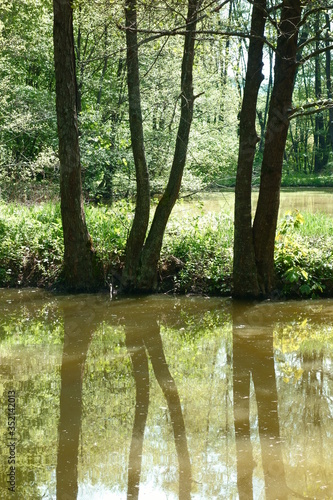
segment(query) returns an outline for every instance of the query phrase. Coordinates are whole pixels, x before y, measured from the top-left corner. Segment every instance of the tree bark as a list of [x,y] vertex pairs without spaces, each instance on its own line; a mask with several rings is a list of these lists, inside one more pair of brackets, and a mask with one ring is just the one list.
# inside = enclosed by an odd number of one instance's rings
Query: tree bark
[[135,165],[137,189],[135,214],[131,230],[127,241],[125,265],[122,280],[122,287],[124,291],[129,291],[136,288],[137,280],[137,274],[140,260],[141,252],[145,239],[149,221],[150,205],[150,191],[149,176],[145,153],[141,106],[139,64],[138,55],[137,32],[136,33],[137,22],[136,0],[126,0],[125,8],[126,22],[127,66],[127,74],[129,105],[129,116],[132,147]]
[[54,51],[56,86],[56,105],[59,146],[61,207],[64,241],[64,283],[67,289],[74,291],[92,290],[98,286],[99,277],[95,254],[90,236],[87,229],[83,205],[77,114],[77,90],[75,65],[72,8],[70,0],[53,0],[54,16]]
[[239,142],[239,150],[235,192],[234,262],[233,267],[234,296],[238,297],[255,296],[259,295],[259,288],[256,269],[252,229],[252,210],[251,203],[253,162],[257,143],[260,139],[257,134],[255,124],[257,99],[260,86],[263,79],[262,71],[263,63],[263,40],[266,17],[266,0],[257,0],[253,6],[251,25],[251,34],[258,38],[251,38],[248,55],[248,62],[242,107],[240,115]]
[[301,0],[284,0],[282,8],[277,45],[274,84],[271,97],[261,172],[261,178],[259,195],[256,213],[253,226],[255,255],[258,275],[258,280],[261,292],[265,297],[274,289],[274,254],[275,236],[279,207],[283,158],[289,124],[288,113],[292,106],[292,97],[297,65],[296,59],[298,34],[301,17]]
[[123,291],[149,292],[155,289],[157,284],[157,270],[164,233],[168,219],[179,193],[186,158],[190,129],[192,121],[194,97],[193,92],[193,74],[194,48],[198,7],[201,2],[200,0],[188,0],[187,27],[185,37],[181,76],[181,114],[177,137],[173,162],[167,186],[163,195],[157,207],[149,233],[145,242],[149,220],[150,200],[149,177],[145,156],[140,97],[140,88],[136,20],[136,0],[127,0],[126,7],[126,28],[128,75],[129,109],[132,145],[136,170],[137,192],[135,215],[131,231],[127,242],[125,267],[123,272],[122,287]]
[[185,37],[181,76],[181,113],[176,142],[173,162],[167,186],[163,195],[157,207],[147,239],[142,252],[140,275],[138,284],[140,289],[144,291],[150,291],[155,289],[157,284],[157,268],[165,230],[170,215],[179,194],[186,158],[190,131],[193,115],[194,98],[193,89],[193,74],[194,52],[198,4],[198,0],[189,0],[188,6],[187,23],[187,28]]

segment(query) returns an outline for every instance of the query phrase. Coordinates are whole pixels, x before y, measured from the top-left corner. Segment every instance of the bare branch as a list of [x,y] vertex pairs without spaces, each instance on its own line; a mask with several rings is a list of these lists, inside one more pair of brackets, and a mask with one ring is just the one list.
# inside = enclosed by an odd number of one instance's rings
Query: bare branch
[[333,4],[329,4],[331,5],[322,5],[317,7],[313,9],[311,9],[305,12],[301,21],[300,22],[300,26],[305,24],[307,21],[308,17],[309,17],[313,14],[324,11],[331,10],[333,9]]
[[[248,33],[240,31],[206,30],[197,30],[196,33],[198,35],[210,35],[228,37],[237,37],[245,39],[262,39],[265,44],[269,47],[275,52],[276,50],[275,46],[264,37],[264,38]],[[187,32],[188,31],[176,28],[173,30],[159,30],[137,29],[136,32],[145,34],[151,33],[152,35],[142,40],[138,44],[138,46],[148,43],[156,39],[166,36],[168,37],[173,36],[186,36]],[[124,30],[127,28],[120,27],[120,29]]]
[[333,42],[333,38],[321,37],[316,36],[309,38],[304,42],[299,45],[297,50],[300,51],[306,46],[313,42],[318,42],[322,41],[325,42],[330,41],[328,42]]
[[312,52],[306,56],[302,58],[299,62],[299,64],[303,64],[307,61],[319,54],[324,53],[333,49],[333,45],[329,45],[325,47],[323,47],[321,48]]
[[289,113],[289,120],[296,118],[300,116],[306,116],[319,113],[328,109],[333,108],[333,99],[328,99],[326,100],[320,100],[308,103],[296,108],[293,108]]

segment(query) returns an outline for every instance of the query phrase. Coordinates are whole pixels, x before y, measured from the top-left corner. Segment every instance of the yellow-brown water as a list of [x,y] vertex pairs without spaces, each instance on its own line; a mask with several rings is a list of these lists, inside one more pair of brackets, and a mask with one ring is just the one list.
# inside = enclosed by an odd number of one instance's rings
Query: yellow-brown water
[[[283,215],[286,211],[296,209],[302,212],[323,213],[333,215],[333,188],[311,189],[310,188],[301,190],[287,189],[282,190],[280,204],[280,215]],[[234,193],[231,191],[216,193],[205,193],[193,201],[187,198],[181,199],[181,202],[177,204],[174,210],[175,215],[183,212],[194,211],[212,212],[216,213],[220,212],[233,214],[234,206]],[[254,214],[258,196],[258,191],[254,190],[252,196],[252,208]]]
[[[333,498],[333,300],[279,303],[265,302],[256,304],[234,303],[230,299],[158,296],[119,299],[111,301],[107,295],[58,296],[35,290],[1,290],[0,297],[1,478],[0,498],[37,499],[164,499],[311,498],[316,499]],[[15,493],[9,492],[10,465],[8,461],[13,441],[15,445]],[[8,399],[15,393],[15,435],[9,435]]]

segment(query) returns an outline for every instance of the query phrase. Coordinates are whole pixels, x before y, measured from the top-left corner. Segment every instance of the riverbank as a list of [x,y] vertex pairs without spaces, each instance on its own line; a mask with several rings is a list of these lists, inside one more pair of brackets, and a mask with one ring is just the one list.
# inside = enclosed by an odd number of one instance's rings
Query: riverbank
[[[185,210],[178,207],[171,218],[164,241],[159,270],[159,291],[166,293],[188,293],[226,296],[231,294],[232,284],[233,221],[230,211],[215,213]],[[60,208],[58,204],[45,203],[31,206],[0,203],[0,287],[21,287],[34,286],[48,288],[56,287],[61,281],[63,247]],[[283,297],[333,297],[333,219],[330,215],[301,213],[295,211],[284,216],[280,221],[276,242],[275,261],[278,280],[277,295]],[[120,202],[111,207],[101,206],[86,206],[87,223],[98,256],[103,266],[105,289],[112,283],[115,288],[118,284],[117,277],[121,276],[127,235],[131,225],[134,207],[129,202]]]

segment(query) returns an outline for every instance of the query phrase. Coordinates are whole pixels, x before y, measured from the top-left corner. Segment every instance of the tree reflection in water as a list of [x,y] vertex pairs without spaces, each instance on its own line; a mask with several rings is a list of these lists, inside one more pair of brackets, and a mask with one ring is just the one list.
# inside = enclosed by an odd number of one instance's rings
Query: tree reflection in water
[[[151,362],[154,373],[166,399],[170,414],[179,466],[179,499],[184,500],[190,499],[191,483],[191,468],[184,423],[178,391],[167,364],[160,334],[160,328],[155,318],[151,321],[133,323],[132,317],[127,321],[123,316],[126,333],[126,345],[131,358],[136,387],[136,399],[135,414],[129,458],[128,477],[128,498],[138,499],[141,470],[143,441],[149,403],[149,379],[148,356]],[[94,314],[94,308],[84,308],[84,302],[73,302],[67,310],[65,305],[63,310],[64,330],[64,343],[61,370],[60,416],[58,430],[58,449],[56,475],[57,489],[57,500],[75,500],[78,494],[78,453],[82,414],[82,389],[84,370],[88,349],[94,332],[103,320],[104,313]]]
[[90,342],[97,325],[92,307],[90,311],[76,299],[73,304],[70,300],[70,310],[64,305],[63,313],[64,327],[64,342],[61,371],[60,416],[58,430],[58,449],[56,475],[57,491],[57,500],[76,500],[78,492],[78,452],[82,413],[82,387],[85,363]]
[[250,304],[247,308],[243,303],[239,304],[235,303],[233,307],[233,384],[234,412],[237,458],[237,481],[240,500],[253,498],[253,486],[252,482],[253,474],[256,464],[254,460],[251,439],[250,414],[251,377],[253,383],[257,406],[258,422],[261,450],[261,455],[265,481],[266,499],[284,499],[288,498],[282,453],[278,413],[278,400],[274,365],[273,336],[272,327],[262,317],[259,324],[256,317],[257,309]]
[[191,467],[184,422],[179,396],[175,382],[171,374],[165,357],[158,323],[154,319],[147,325],[138,324],[126,327],[126,345],[131,358],[136,387],[136,399],[134,423],[129,458],[127,499],[138,499],[139,492],[144,434],[149,404],[149,379],[148,356],[151,362],[156,379],[162,390],[167,402],[172,425],[179,466],[179,499],[184,500],[190,499],[191,485]]
[[[164,398],[152,373],[152,365],[169,402],[180,463],[180,495],[200,499],[223,498],[284,498],[287,484],[288,498],[333,498],[332,476],[333,394],[333,300],[280,303],[238,304],[212,299],[151,297],[122,299],[109,303],[107,296],[83,297],[30,295],[26,292],[7,290],[1,292],[1,383],[4,391],[16,389],[20,397],[17,484],[19,498],[55,498],[69,500],[76,498],[122,498],[139,492],[143,498],[178,497],[178,473],[172,427],[166,422]],[[176,378],[191,447],[192,474],[198,481],[192,481],[183,419],[178,395],[170,371]],[[7,448],[2,448],[1,498],[7,498]],[[140,478],[143,441],[145,431],[144,456]],[[234,410],[237,447],[234,438],[233,408]],[[283,464],[279,434],[283,436]],[[275,373],[272,341],[274,327]],[[2,419],[2,430],[6,433],[7,421]],[[277,405],[276,382],[279,390],[279,405]],[[161,323],[163,346],[157,321]],[[135,376],[131,376],[130,355]],[[60,346],[64,332],[65,328],[64,346]],[[164,350],[170,367],[166,365]],[[61,372],[59,362],[62,355]]]

